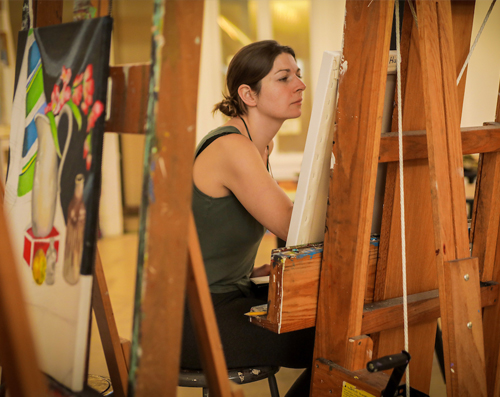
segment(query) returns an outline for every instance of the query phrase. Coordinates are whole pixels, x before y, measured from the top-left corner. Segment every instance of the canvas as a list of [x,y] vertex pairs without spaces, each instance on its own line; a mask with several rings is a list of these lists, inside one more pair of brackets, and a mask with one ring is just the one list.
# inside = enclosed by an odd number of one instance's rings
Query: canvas
[[10,140],[10,156],[4,205],[9,224],[15,255],[42,370],[58,381],[77,392],[83,388],[88,347],[88,337],[91,305],[92,277],[95,254],[101,173],[100,174],[112,21],[109,17],[101,18],[23,31],[19,33],[15,87]]

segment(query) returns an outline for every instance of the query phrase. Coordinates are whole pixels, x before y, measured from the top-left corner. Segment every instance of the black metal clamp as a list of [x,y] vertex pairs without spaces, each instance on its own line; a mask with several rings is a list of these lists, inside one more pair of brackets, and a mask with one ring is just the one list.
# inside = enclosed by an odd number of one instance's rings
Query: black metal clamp
[[[405,351],[400,352],[402,353],[382,357],[371,361],[367,363],[367,370],[372,373],[385,370],[393,369],[392,373],[386,387],[380,396],[384,397],[390,397],[405,396],[405,385],[399,385],[402,379],[411,358],[410,354]],[[428,395],[410,387],[410,397],[429,397]]]

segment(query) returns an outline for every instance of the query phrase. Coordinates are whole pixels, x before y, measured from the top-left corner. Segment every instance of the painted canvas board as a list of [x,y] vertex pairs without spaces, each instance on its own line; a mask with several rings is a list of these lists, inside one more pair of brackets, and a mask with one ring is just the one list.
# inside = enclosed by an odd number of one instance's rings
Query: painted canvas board
[[23,31],[19,33],[15,87],[10,140],[10,157],[4,204],[24,294],[43,371],[72,390],[77,391],[83,389],[88,346],[88,337],[91,307],[92,277],[95,254],[101,175],[101,162],[112,21],[109,17],[101,18]]
[[333,130],[332,126],[334,122],[336,110],[338,81],[341,57],[341,52],[324,52],[314,98],[307,138],[301,168],[290,226],[286,244],[288,247],[304,244],[322,242],[324,238],[324,232],[328,192],[329,177],[332,160]]
[[[323,242],[324,238],[330,173],[334,167],[335,160],[332,154],[332,149],[334,138],[334,122],[336,110],[338,81],[341,58],[341,52],[324,52],[317,85],[308,132],[291,221],[286,245],[289,247],[298,245]],[[382,132],[390,132],[393,105],[396,74],[396,51],[391,51],[389,57],[387,79],[382,126]],[[371,234],[379,234],[381,223],[385,185],[385,165],[381,164],[378,168]]]

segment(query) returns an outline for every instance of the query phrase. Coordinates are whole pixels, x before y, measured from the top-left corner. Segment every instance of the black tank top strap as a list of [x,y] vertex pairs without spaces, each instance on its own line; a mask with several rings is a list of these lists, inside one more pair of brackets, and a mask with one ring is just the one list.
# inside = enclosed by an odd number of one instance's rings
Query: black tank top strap
[[195,160],[199,155],[204,150],[213,142],[217,139],[224,136],[232,134],[241,134],[235,127],[231,127],[231,130],[224,130],[207,137],[204,141],[201,142],[197,150],[195,156]]

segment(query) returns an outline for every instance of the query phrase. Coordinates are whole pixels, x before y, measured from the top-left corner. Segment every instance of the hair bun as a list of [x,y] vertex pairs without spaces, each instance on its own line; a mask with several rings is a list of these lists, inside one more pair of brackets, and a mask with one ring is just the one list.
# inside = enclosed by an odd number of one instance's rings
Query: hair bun
[[220,102],[214,106],[213,112],[219,111],[229,117],[237,117],[239,113],[238,110],[239,105],[238,100],[234,98],[227,95],[224,95],[224,99]]

